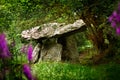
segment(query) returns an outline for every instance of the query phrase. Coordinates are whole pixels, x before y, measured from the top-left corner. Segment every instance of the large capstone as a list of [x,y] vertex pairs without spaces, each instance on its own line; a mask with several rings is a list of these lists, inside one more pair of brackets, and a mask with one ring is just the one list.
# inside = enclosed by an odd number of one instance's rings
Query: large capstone
[[83,20],[79,19],[80,20],[77,20],[73,23],[68,24],[62,23],[55,23],[57,22],[52,23],[48,23],[35,27],[31,29],[22,31],[21,35],[23,39],[24,38],[28,40],[32,40],[31,39],[36,41],[38,43],[34,49],[33,54],[33,62],[44,61],[59,61],[63,60],[64,61],[68,60],[69,61],[76,62],[78,59],[79,54],[78,56],[77,46],[74,36],[75,33],[83,31],[86,29],[85,22],[84,24]]

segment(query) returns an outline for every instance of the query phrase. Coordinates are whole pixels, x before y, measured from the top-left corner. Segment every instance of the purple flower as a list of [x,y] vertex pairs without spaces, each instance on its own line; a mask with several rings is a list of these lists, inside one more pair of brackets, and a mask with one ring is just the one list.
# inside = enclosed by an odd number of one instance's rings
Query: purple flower
[[108,19],[110,23],[111,21],[111,26],[116,29],[116,34],[119,35],[120,35],[120,2],[118,5],[117,11],[116,9]]
[[26,76],[28,80],[34,80],[33,76],[32,75],[30,66],[28,64],[24,64],[23,67],[23,72],[25,76]]
[[111,25],[114,29],[117,25],[115,21],[112,21],[111,24]]
[[112,15],[108,18],[109,22],[114,22],[112,21],[116,22],[116,24],[120,22],[120,13],[119,15],[118,11],[114,11]]
[[109,22],[112,22],[113,18],[113,16],[111,16],[108,18]]
[[8,48],[7,41],[5,39],[5,34],[0,34],[0,58],[10,58],[11,56],[11,55]]
[[120,35],[120,27],[116,28],[116,31],[117,35]]
[[120,14],[117,14],[119,15],[115,18],[116,22],[118,22],[119,24],[120,20]]
[[112,17],[117,17],[118,13],[117,15],[117,11],[114,11],[112,15],[114,16]]
[[33,49],[32,45],[29,45],[28,48],[27,52],[28,60],[31,61],[32,59],[32,55]]

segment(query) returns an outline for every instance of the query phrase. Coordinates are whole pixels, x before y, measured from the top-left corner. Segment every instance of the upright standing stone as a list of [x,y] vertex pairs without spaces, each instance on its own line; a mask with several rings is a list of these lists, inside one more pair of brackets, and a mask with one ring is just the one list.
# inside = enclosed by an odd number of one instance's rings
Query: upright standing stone
[[[28,30],[22,31],[21,36],[26,39],[28,40],[33,39],[37,41],[37,43],[40,43],[39,40],[43,43],[42,44],[35,47],[34,53],[36,53],[32,56],[34,56],[33,62],[36,61],[37,57],[36,57],[37,55],[39,59],[40,57],[40,60],[47,61],[60,61],[62,56],[62,60],[66,60],[74,62],[76,62],[78,59],[77,45],[74,37],[74,34],[81,31],[82,29],[82,31],[86,29],[86,27],[84,21],[82,19],[78,19],[80,20],[77,20],[73,23],[68,24],[62,23],[55,23],[57,22],[44,24],[40,26],[38,26]],[[55,40],[56,39],[58,40]]]
[[45,41],[42,47],[41,52],[40,61],[61,61],[62,45],[57,43],[56,41],[52,39],[53,40],[49,40]]
[[71,36],[63,37],[59,38],[58,43],[61,43],[63,46],[62,56],[62,60],[66,60],[69,61],[74,62],[78,61],[78,57],[79,55],[77,49],[77,44],[74,36],[73,35]]

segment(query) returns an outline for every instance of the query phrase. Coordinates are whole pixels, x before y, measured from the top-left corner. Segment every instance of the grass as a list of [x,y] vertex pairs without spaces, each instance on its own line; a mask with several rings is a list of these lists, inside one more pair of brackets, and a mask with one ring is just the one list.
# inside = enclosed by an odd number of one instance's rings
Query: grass
[[119,80],[120,78],[120,64],[111,63],[102,65],[93,66],[89,66],[77,64],[64,63],[56,62],[41,62],[38,64],[36,64],[32,66],[33,72],[34,75],[37,76],[38,80]]

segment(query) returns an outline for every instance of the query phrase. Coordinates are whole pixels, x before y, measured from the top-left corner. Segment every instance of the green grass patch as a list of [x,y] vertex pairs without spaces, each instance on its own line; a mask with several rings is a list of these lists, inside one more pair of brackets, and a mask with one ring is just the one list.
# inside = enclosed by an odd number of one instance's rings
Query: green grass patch
[[120,64],[116,64],[112,63],[96,66],[87,66],[78,64],[62,63],[55,62],[49,63],[51,62],[41,62],[38,64],[33,65],[33,71],[34,75],[38,77],[38,80],[119,80],[120,78]]

